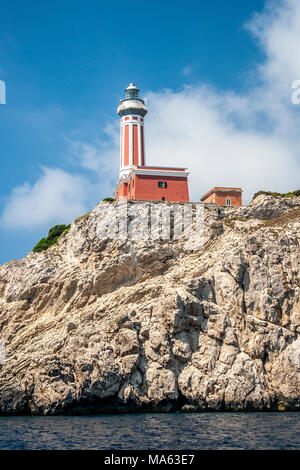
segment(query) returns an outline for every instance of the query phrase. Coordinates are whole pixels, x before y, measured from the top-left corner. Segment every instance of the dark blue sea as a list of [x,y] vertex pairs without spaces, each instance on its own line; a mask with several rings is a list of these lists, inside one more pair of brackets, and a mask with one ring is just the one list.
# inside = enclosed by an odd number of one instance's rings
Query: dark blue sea
[[29,417],[0,417],[0,449],[99,449],[103,450],[134,449],[148,450],[221,449],[300,449],[300,413],[294,412],[269,412],[265,413],[203,413],[143,414],[108,415],[86,416]]

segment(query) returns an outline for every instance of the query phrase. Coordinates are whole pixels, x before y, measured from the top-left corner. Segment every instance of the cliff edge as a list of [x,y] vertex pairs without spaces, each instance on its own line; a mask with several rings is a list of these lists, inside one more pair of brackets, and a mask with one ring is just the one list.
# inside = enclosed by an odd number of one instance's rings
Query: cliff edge
[[69,232],[61,237],[56,245],[41,253],[30,253],[22,260],[10,262],[0,267],[0,338],[5,344],[6,359],[0,367],[0,414],[41,414],[143,411],[258,410],[300,410],[300,306],[299,271],[300,197],[282,198],[260,195],[248,207],[219,209],[211,207],[205,209],[205,243],[201,249],[187,251],[182,239],[169,241],[101,239],[97,234],[97,207],[90,213],[74,221]]

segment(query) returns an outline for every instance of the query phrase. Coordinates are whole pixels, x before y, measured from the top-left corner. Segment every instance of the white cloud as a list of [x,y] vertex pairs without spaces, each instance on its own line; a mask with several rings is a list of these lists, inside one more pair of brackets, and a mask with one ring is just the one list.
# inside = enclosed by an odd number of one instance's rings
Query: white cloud
[[193,70],[193,67],[189,65],[188,65],[184,67],[182,71],[182,74],[185,76],[187,76],[191,74]]
[[26,183],[14,189],[8,199],[1,220],[1,224],[7,228],[20,228],[32,230],[45,225],[61,223],[69,223],[76,217],[86,212],[86,200],[88,192],[88,184],[83,178],[77,175],[72,175],[59,169],[52,169],[43,167],[41,177],[32,185]]
[[70,149],[72,154],[77,158],[79,163],[81,166],[90,170],[99,172],[101,165],[101,156],[95,146],[89,143],[78,141],[70,142]]
[[103,141],[86,142],[79,140],[74,140],[66,139],[69,145],[69,156],[71,161],[76,165],[82,167],[85,171],[86,177],[89,181],[89,187],[92,200],[98,201],[102,198],[112,196],[116,182],[118,178],[119,154],[119,123],[115,123],[116,125],[108,126],[105,131],[108,136],[107,140]]
[[91,171],[101,177],[105,181],[112,173],[112,169],[117,167],[119,163],[119,122],[106,125],[104,132],[106,138],[101,141],[99,140],[92,143],[79,140],[73,140],[65,138],[69,145],[69,152],[72,160],[79,165],[86,169]]
[[[252,127],[252,110],[247,108],[247,99],[245,104],[237,102],[230,97],[219,96],[205,87],[186,88],[180,93],[167,92],[149,95],[151,114],[148,124],[146,138],[148,153],[146,157],[151,164],[189,167],[191,198],[196,200],[212,186],[242,186],[245,191],[245,203],[257,189],[284,191],[298,187],[299,177],[298,147],[294,147],[299,139],[296,135],[291,142],[280,135],[276,136],[276,129],[268,133]],[[235,119],[238,113],[240,119]]]
[[300,71],[299,52],[298,48],[300,32],[300,4],[298,0],[272,0],[267,2],[264,11],[260,14],[256,14],[245,26],[259,42],[265,53],[266,59],[260,68],[260,72],[263,79],[271,85],[282,89],[285,95],[285,86],[290,85],[291,81],[300,77]]
[[109,134],[109,141],[90,143],[74,140],[66,139],[69,145],[69,156],[75,165],[80,168],[81,175],[69,173],[58,168],[52,168],[42,167],[42,174],[32,186],[27,182],[20,186],[14,188],[4,205],[4,209],[0,221],[2,227],[7,229],[18,228],[29,230],[60,223],[70,223],[75,218],[83,214],[89,210],[104,197],[111,196],[118,176],[117,169],[119,152],[116,137],[116,129],[114,125],[105,131]]
[[300,3],[296,0],[286,0],[278,2],[269,2],[262,14],[254,16],[246,26],[262,47],[266,57],[264,63],[257,66],[258,85],[249,90],[247,94],[225,93],[203,85],[185,87],[181,92],[164,91],[160,93],[149,93],[148,98],[149,114],[146,131],[147,164],[187,166],[191,173],[190,178],[191,198],[196,200],[212,186],[242,186],[244,190],[244,202],[248,202],[253,193],[259,189],[286,191],[299,188],[300,106],[292,105],[291,98],[292,93],[291,84],[296,79],[300,79],[300,65],[297,45],[300,41]]

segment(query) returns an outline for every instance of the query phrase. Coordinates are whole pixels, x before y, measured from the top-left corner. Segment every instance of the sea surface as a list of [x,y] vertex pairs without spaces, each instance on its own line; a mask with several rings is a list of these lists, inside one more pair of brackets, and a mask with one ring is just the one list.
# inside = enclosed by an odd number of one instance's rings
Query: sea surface
[[106,450],[137,449],[145,450],[224,449],[300,449],[300,413],[294,412],[252,412],[250,413],[193,413],[129,414],[86,416],[29,417],[0,417],[0,449],[102,449]]

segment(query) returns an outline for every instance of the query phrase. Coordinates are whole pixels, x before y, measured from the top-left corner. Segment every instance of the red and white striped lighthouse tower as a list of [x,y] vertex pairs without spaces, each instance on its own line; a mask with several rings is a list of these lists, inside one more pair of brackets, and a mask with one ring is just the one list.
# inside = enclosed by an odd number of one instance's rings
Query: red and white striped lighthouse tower
[[125,89],[125,98],[120,101],[117,112],[121,119],[120,152],[120,173],[115,192],[116,199],[123,198],[138,200],[159,200],[176,202],[183,201],[189,201],[188,182],[187,178],[189,174],[185,168],[153,166],[146,166],[145,157],[144,126],[144,119],[148,111],[143,100],[139,96],[139,89],[132,83]]
[[139,96],[139,89],[132,83],[125,89],[125,99],[122,99],[117,111],[121,118],[120,125],[121,125],[120,142],[120,177],[126,176],[134,166],[145,165],[144,132],[144,117],[147,113],[147,108],[144,103],[144,102]]

